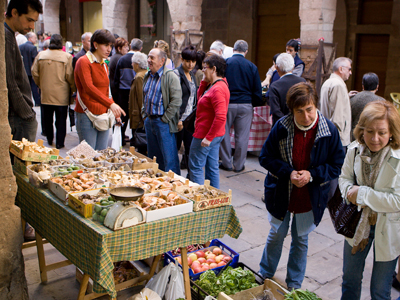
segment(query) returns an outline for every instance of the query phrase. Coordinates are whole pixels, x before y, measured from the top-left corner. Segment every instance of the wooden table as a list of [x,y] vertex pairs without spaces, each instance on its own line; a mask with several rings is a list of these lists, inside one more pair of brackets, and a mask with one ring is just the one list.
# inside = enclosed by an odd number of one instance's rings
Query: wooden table
[[[113,273],[113,262],[124,261],[134,261],[156,256],[158,260],[160,255],[172,249],[181,248],[185,285],[186,299],[191,299],[186,247],[188,245],[204,243],[215,238],[222,238],[226,233],[234,238],[238,237],[242,230],[238,219],[232,206],[228,206],[187,214],[143,224],[117,231],[113,231],[94,221],[84,218],[70,208],[66,206],[47,189],[39,189],[30,184],[26,175],[14,170],[18,186],[17,202],[21,210],[22,217],[34,227],[37,233],[37,243],[41,278],[42,282],[47,282],[47,271],[73,263],[85,274],[80,289],[78,299],[93,299],[105,294],[109,294],[111,298],[116,299],[117,291],[121,286],[114,284]],[[42,236],[69,260],[51,265],[45,265]],[[85,296],[86,286],[90,276],[94,280],[93,293]],[[150,279],[154,273],[156,264],[152,264],[149,274],[137,279],[138,282]],[[128,283],[121,283],[122,287]]]

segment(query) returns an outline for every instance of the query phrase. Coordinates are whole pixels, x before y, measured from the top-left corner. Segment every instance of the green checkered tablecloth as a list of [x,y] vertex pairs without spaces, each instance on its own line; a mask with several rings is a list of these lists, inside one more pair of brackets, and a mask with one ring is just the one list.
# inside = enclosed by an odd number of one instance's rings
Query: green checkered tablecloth
[[22,217],[35,228],[40,235],[44,237],[67,258],[95,281],[94,291],[98,293],[106,292],[112,297],[117,297],[113,277],[113,262],[125,260],[132,261],[143,259],[169,251],[176,248],[198,243],[204,243],[216,238],[221,238],[226,234],[238,239],[242,229],[233,207],[229,205],[218,208],[178,216],[148,223],[117,231],[113,231],[90,219],[86,219],[65,205],[47,189],[39,189],[30,184],[27,176],[14,170],[18,186],[18,204],[21,209]]

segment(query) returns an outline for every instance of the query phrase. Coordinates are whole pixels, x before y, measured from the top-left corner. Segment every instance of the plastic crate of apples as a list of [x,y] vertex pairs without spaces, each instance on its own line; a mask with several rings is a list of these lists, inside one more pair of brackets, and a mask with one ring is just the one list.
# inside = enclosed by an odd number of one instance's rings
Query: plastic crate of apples
[[[209,247],[203,249],[190,252],[188,254],[189,276],[194,280],[198,279],[202,273],[208,270],[213,270],[216,274],[231,260],[230,266],[235,267],[239,260],[239,254],[227,246],[217,239],[213,239]],[[173,255],[171,251],[170,251],[165,254],[165,265],[176,260],[182,268],[181,261],[181,255]]]

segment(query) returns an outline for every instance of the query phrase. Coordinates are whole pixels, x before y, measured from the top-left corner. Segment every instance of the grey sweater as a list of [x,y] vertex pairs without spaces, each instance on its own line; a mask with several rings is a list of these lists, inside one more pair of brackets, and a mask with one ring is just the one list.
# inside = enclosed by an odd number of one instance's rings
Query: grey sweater
[[33,109],[33,102],[31,96],[31,89],[28,77],[26,73],[19,49],[15,39],[15,32],[4,22],[5,32],[5,46],[6,68],[6,77],[8,93],[9,107],[9,117],[16,115],[23,119],[30,119],[35,117],[36,115]]

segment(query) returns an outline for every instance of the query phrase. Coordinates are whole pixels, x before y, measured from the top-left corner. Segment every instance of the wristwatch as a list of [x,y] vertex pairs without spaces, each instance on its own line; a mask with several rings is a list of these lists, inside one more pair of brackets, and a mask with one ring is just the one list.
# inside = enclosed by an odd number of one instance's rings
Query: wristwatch
[[312,182],[313,180],[313,178],[310,173],[310,178],[309,182]]

